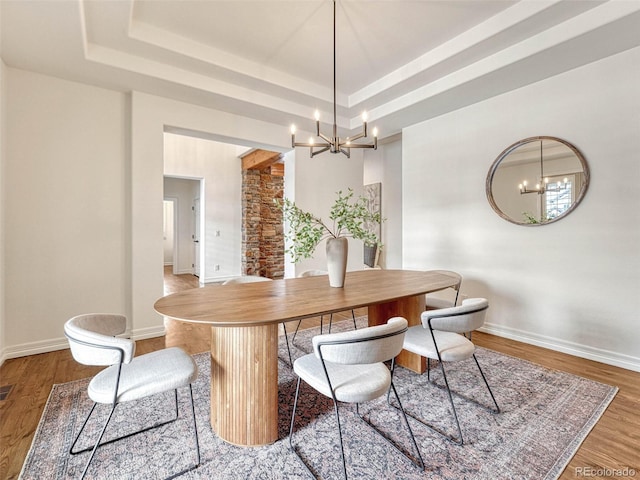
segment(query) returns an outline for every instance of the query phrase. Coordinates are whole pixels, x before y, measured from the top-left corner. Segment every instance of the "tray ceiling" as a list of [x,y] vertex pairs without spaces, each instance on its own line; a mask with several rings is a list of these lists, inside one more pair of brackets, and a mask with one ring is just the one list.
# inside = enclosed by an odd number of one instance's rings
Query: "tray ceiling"
[[[2,60],[10,66],[124,91],[137,90],[281,124],[295,123],[310,130],[313,111],[319,108],[325,120],[331,121],[332,101],[332,4],[330,0],[281,1],[97,0],[22,1],[1,0]],[[640,2],[633,0],[589,1],[446,0],[337,0],[337,71],[338,123],[344,132],[359,128],[359,114],[367,109],[371,125],[377,125],[383,137],[399,132],[403,127],[545,78],[616,53],[640,45]]]

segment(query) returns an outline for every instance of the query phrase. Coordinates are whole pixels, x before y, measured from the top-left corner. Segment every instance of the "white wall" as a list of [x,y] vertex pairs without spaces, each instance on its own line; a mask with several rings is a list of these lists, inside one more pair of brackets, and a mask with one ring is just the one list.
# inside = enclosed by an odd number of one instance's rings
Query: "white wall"
[[[640,371],[640,348],[637,319],[640,308],[640,115],[640,49],[637,48],[403,130],[403,255],[405,268],[423,269],[448,268],[464,274],[462,294],[488,297],[491,303],[487,329],[498,334]],[[541,135],[558,136],[572,143],[584,154],[591,170],[591,183],[583,201],[574,212],[559,222],[539,227],[515,226],[496,215],[486,200],[484,185],[489,167],[501,151],[519,139]]]
[[201,281],[206,283],[240,275],[241,271],[242,212],[241,203],[242,176],[241,161],[237,154],[237,146],[194,137],[165,133],[164,150],[164,175],[203,178],[205,198],[201,200],[201,213],[205,219],[204,228],[200,235],[205,261],[201,268]]
[[[5,273],[5,232],[4,213],[6,202],[4,192],[4,182],[5,176],[4,172],[5,164],[5,128],[6,124],[5,117],[5,110],[6,94],[5,90],[6,78],[6,68],[4,63],[0,58],[0,271]],[[5,285],[4,274],[0,272],[0,364],[4,359],[4,353],[6,342],[5,315]]]
[[2,205],[5,263],[0,275],[5,288],[4,333],[0,342],[2,359],[68,347],[62,331],[64,322],[75,314],[100,311],[122,313],[128,316],[130,333],[137,339],[164,334],[162,317],[153,311],[153,305],[163,292],[163,253],[162,222],[164,129],[170,127],[216,134],[220,139],[238,144],[283,151],[290,140],[287,128],[256,121],[226,113],[134,92],[129,95],[4,66],[2,174],[3,196]]
[[401,136],[399,135],[394,138],[380,143],[377,150],[365,151],[364,158],[364,170],[363,181],[364,185],[381,182],[382,217],[386,220],[382,223],[382,238],[383,246],[378,263],[382,267],[388,269],[395,269],[402,268],[402,145]]
[[126,226],[127,210],[127,125],[128,99],[124,94],[5,67],[5,127],[3,223],[6,253],[2,274],[5,285],[5,355],[34,353],[68,345],[63,335],[63,324],[68,318],[81,313],[106,311],[127,314],[128,295],[126,280],[128,275]]

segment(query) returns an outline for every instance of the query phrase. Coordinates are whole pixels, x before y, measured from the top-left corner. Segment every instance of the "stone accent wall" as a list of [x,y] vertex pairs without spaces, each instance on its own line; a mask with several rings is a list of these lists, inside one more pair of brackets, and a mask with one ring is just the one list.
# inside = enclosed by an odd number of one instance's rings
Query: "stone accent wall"
[[284,189],[284,176],[272,175],[270,166],[263,170],[249,169],[243,170],[242,204],[243,214],[242,237],[242,267],[244,275],[257,275],[275,279],[284,278],[284,240],[282,211],[274,205],[274,198],[282,198]]

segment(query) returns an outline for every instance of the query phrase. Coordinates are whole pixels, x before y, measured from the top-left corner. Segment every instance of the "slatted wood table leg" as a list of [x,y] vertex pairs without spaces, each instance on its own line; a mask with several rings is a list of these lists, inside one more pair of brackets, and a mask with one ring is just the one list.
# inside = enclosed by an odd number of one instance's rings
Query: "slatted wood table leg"
[[[395,316],[401,316],[407,319],[409,326],[421,325],[420,315],[425,309],[425,295],[418,295],[387,303],[372,305],[368,306],[368,324],[371,326],[386,324],[389,319]],[[403,350],[396,360],[397,364],[403,366],[421,374],[426,370],[426,359],[413,353]]]
[[247,327],[211,327],[211,424],[214,431],[220,438],[234,445],[247,446],[258,446],[273,443],[278,439],[278,365],[277,360],[278,338],[278,324]]

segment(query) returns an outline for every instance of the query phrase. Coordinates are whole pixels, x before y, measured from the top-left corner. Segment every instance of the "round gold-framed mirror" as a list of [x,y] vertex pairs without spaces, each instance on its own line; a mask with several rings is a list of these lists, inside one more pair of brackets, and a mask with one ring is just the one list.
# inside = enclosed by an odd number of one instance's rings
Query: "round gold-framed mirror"
[[539,136],[521,140],[506,148],[494,161],[488,173],[486,181],[486,195],[491,206],[502,218],[514,224],[526,226],[537,226],[556,222],[573,211],[582,200],[588,188],[590,174],[588,166],[583,155],[574,145],[557,137]]

